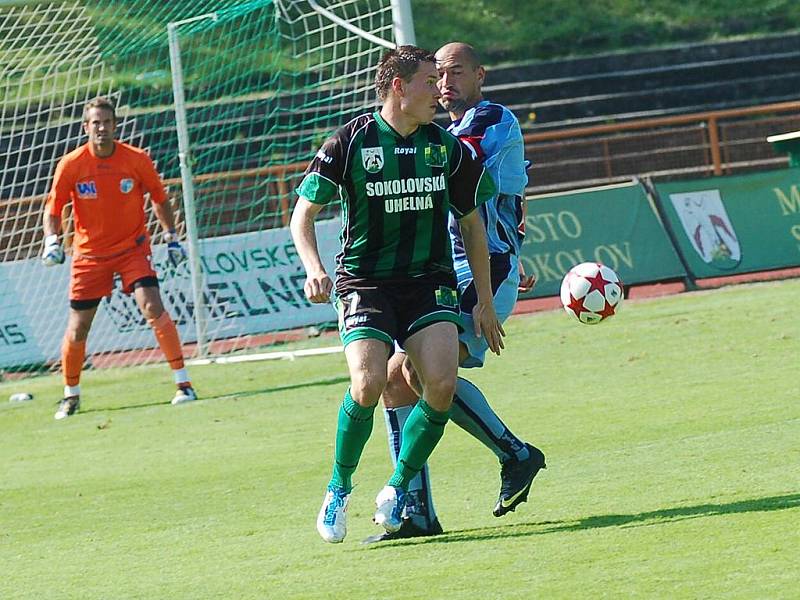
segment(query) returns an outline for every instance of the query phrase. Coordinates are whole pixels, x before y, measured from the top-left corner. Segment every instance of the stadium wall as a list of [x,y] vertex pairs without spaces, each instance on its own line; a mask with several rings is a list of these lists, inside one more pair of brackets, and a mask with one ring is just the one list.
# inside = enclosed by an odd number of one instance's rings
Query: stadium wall
[[[530,197],[522,259],[527,272],[537,274],[537,287],[526,299],[556,296],[564,273],[580,261],[595,260],[616,269],[627,286],[680,280],[686,281],[800,266],[800,169],[794,168],[763,173],[659,184],[636,180],[612,186]],[[201,261],[205,284],[203,293],[214,310],[209,316],[224,338],[288,330],[334,321],[337,316],[330,305],[310,305],[303,296],[304,275],[287,227],[229,235],[203,241]],[[60,338],[52,333],[62,331],[67,319],[66,297],[68,269],[46,269],[37,258],[0,263],[0,298],[46,297],[51,310],[43,313],[20,300],[6,304],[0,315],[0,370],[24,370],[58,361]],[[141,347],[141,333],[147,326],[130,298],[117,289],[100,304],[90,342],[90,352],[120,352]],[[184,264],[178,271],[168,266],[163,245],[153,248],[164,301],[188,344],[194,341],[193,306],[189,275]],[[331,273],[338,248],[339,219],[331,219],[317,224],[321,252]],[[46,290],[60,290],[56,298]],[[24,283],[25,291],[11,289]]]
[[572,265],[585,261],[599,261],[615,269],[627,286],[683,279],[690,287],[698,280],[800,266],[800,167],[746,175],[726,176],[658,184],[636,180],[621,185],[535,196],[529,199],[522,259],[526,272],[537,274],[537,287],[524,298],[538,298],[557,294],[561,279]]
[[681,256],[691,278],[697,279],[791,267],[800,265],[800,169],[792,168],[749,175],[655,184],[657,199],[672,235],[676,250]]
[[521,259],[527,273],[536,273],[537,282],[534,292],[525,297],[539,297],[557,294],[564,274],[574,265],[586,261],[602,262],[616,271],[627,285],[686,277],[686,272],[642,184],[635,182],[587,190],[538,196],[529,201],[526,222],[526,236]]

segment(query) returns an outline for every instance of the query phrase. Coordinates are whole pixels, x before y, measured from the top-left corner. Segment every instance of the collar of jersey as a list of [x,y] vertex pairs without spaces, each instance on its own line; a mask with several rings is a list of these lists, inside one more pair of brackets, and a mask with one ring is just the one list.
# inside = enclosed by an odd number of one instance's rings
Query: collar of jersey
[[118,143],[115,139],[113,148],[112,153],[107,156],[100,157],[96,155],[93,147],[90,141],[85,143],[87,150],[92,157],[101,160],[106,160],[112,158],[116,152]]
[[414,137],[421,131],[422,127],[420,124],[412,133],[405,137],[400,134],[389,124],[385,121],[377,110],[373,115],[376,121],[379,130],[389,134],[401,140],[408,140]]
[[472,117],[471,112],[474,114],[475,109],[480,106],[487,105],[491,102],[489,100],[483,99],[473,106],[466,110],[464,114],[461,118],[451,122],[447,129],[450,131],[457,127],[461,125],[464,120],[469,116],[471,118]]

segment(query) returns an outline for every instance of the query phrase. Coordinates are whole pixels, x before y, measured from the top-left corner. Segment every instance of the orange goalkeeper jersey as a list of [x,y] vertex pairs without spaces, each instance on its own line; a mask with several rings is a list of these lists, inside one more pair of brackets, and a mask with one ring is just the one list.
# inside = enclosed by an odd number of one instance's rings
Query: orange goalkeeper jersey
[[144,242],[148,238],[145,224],[144,193],[149,193],[152,202],[161,204],[167,199],[164,186],[148,154],[143,150],[115,140],[115,149],[111,156],[103,158],[95,156],[92,147],[88,143],[65,155],[60,161],[56,169],[51,190],[47,199],[46,209],[50,215],[60,216],[65,205],[72,201],[74,225],[73,249],[76,254],[97,257],[113,256]]

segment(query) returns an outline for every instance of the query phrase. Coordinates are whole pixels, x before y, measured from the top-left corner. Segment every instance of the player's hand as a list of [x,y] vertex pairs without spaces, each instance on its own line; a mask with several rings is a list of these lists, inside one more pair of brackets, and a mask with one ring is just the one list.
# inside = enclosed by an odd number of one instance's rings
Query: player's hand
[[48,267],[64,263],[65,259],[65,254],[56,234],[52,234],[45,237],[43,250],[41,258],[43,264]]
[[313,303],[324,303],[329,302],[333,285],[332,281],[325,271],[321,271],[316,273],[308,273],[304,286],[304,292],[309,301]]
[[479,301],[473,309],[472,313],[476,336],[484,336],[491,351],[497,355],[499,355],[504,346],[502,338],[506,335],[501,323],[499,321],[496,314],[493,302],[490,300],[486,302]]
[[523,293],[531,292],[534,288],[536,281],[536,275],[526,275],[523,263],[520,259],[519,264],[519,268],[520,280],[518,286],[518,293],[522,294]]
[[187,260],[187,254],[182,245],[178,241],[170,242],[167,244],[168,259],[174,268]]
[[186,251],[177,239],[177,235],[175,231],[169,231],[164,234],[164,240],[167,241],[167,245],[168,261],[173,267],[177,267],[187,259],[187,255]]

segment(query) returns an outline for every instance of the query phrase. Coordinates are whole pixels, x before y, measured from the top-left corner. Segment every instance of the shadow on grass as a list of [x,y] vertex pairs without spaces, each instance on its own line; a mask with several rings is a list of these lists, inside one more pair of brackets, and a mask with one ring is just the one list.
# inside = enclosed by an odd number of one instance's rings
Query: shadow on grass
[[[236,392],[228,394],[223,394],[211,396],[205,396],[201,395],[199,401],[237,399],[260,395],[319,386],[335,385],[349,382],[349,377],[344,376],[305,382],[259,389]],[[82,414],[88,414],[96,412],[103,412],[129,410],[144,408],[169,404],[169,402],[159,401],[145,403],[113,407],[95,408],[85,410],[81,409],[76,416]]]
[[592,516],[572,521],[550,521],[508,524],[494,527],[449,531],[442,535],[432,537],[401,540],[388,544],[374,544],[369,546],[370,549],[404,544],[443,543],[522,537],[565,532],[615,527],[638,527],[712,516],[753,512],[766,512],[796,508],[800,508],[800,494],[788,494],[719,504],[710,503],[691,506],[671,508],[632,514],[613,514]]

